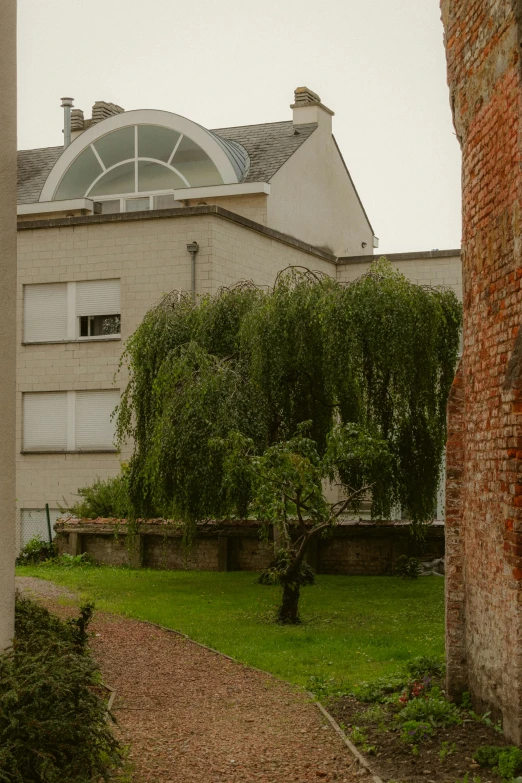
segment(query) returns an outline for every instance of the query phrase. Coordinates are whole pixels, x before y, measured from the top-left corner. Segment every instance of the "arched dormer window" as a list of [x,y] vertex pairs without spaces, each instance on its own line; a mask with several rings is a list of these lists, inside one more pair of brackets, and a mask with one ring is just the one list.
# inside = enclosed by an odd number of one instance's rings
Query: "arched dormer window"
[[142,110],[122,113],[109,118],[86,130],[66,148],[50,173],[40,196],[40,201],[86,198],[97,200],[157,193],[167,193],[181,189],[241,182],[248,167],[248,155],[240,145],[224,139],[185,118],[167,112]]

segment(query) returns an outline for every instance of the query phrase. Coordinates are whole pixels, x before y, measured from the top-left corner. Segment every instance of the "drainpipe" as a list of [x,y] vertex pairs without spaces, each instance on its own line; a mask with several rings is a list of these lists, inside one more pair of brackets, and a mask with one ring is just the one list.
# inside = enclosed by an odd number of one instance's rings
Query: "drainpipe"
[[187,249],[191,256],[191,286],[192,300],[195,304],[196,298],[196,257],[199,250],[199,245],[195,240],[193,242],[187,245]]
[[73,98],[68,97],[61,98],[61,106],[64,110],[64,148],[66,148],[70,145],[71,141],[71,109],[73,106]]

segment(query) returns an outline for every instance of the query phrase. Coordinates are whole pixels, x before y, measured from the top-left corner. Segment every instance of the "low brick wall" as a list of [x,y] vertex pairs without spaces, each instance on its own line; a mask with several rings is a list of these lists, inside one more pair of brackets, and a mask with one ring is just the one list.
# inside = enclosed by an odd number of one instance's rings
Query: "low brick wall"
[[[97,562],[110,565],[128,565],[170,570],[247,571],[260,571],[268,565],[273,555],[273,540],[266,542],[260,538],[260,524],[252,521],[234,523],[212,522],[199,525],[196,539],[189,551],[183,548],[180,526],[160,520],[153,520],[139,524],[139,532],[131,546],[127,546],[127,529],[125,521],[105,519],[89,520],[68,518],[55,523],[57,548],[60,553],[79,554],[86,552]],[[310,549],[308,560],[318,573],[353,575],[385,575],[393,573],[398,559],[401,555],[416,556],[423,560],[431,560],[444,556],[444,526],[442,522],[434,522],[428,529],[424,544],[420,546],[410,535],[409,523],[401,521],[372,522],[364,521],[345,521],[335,528],[330,537],[318,539]]]

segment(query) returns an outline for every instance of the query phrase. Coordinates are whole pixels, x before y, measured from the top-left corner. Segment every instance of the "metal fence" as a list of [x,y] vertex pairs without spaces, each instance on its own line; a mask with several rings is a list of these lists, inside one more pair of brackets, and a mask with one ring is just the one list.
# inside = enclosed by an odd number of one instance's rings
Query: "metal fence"
[[[48,529],[45,506],[43,508],[33,509],[21,509],[20,515],[21,523],[20,548],[23,548],[34,536],[40,536],[44,541],[48,541]],[[51,531],[54,538],[54,531],[53,526],[56,521],[61,515],[60,510],[55,508],[49,508],[50,515]]]

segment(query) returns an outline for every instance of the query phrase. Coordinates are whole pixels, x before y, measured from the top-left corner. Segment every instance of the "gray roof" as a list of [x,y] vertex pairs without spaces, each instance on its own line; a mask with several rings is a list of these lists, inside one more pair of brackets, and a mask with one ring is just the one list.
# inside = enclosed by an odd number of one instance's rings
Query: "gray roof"
[[242,145],[248,153],[250,160],[250,167],[245,178],[245,182],[269,182],[279,169],[317,128],[317,124],[294,126],[292,120],[273,123],[217,129],[213,132],[225,139],[235,141]]
[[[296,129],[291,121],[218,129],[211,131],[226,141],[236,142],[244,147],[250,159],[250,165],[244,182],[269,182],[279,169],[317,128],[317,124],[301,125]],[[51,170],[63,151],[63,147],[55,147],[18,151],[18,204],[31,203],[38,201],[43,186]]]
[[63,146],[55,147],[18,151],[18,204],[38,202],[41,191],[49,173],[63,151]]

